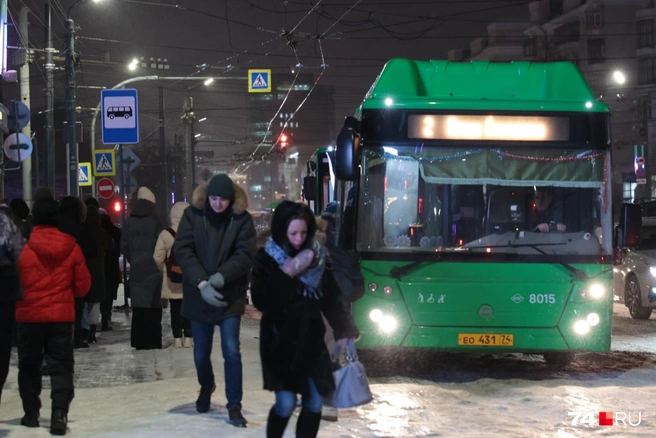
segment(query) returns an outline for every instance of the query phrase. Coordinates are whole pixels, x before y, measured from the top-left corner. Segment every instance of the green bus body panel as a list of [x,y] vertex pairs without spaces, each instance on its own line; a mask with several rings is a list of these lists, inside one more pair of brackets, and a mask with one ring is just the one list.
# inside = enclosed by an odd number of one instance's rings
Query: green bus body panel
[[[353,304],[353,313],[361,332],[360,348],[388,346],[427,347],[473,352],[490,351],[539,352],[570,349],[596,351],[609,351],[612,316],[612,298],[613,276],[610,265],[575,265],[593,279],[585,281],[572,278],[572,274],[560,264],[448,262],[426,263],[400,280],[387,276],[390,269],[408,262],[370,261],[363,260],[361,264],[366,283],[375,283],[379,286],[375,292],[368,290],[363,298]],[[457,345],[459,333],[488,334],[514,334],[514,347],[470,347]],[[397,328],[387,334],[368,316],[374,308],[396,320]],[[575,321],[587,318],[590,313],[597,313],[601,321],[586,335],[577,335],[573,329]],[[594,283],[601,283],[607,292],[602,299],[582,298],[578,292]],[[386,296],[383,291],[384,286],[392,286],[392,293]],[[492,309],[492,313],[480,312],[483,307]]]
[[598,112],[609,112],[609,105],[597,101],[577,67],[570,62],[555,62],[545,63],[529,62],[491,63],[486,61],[454,62],[442,60],[420,61],[396,58],[386,64],[364,99],[361,109],[395,109],[410,110],[529,111]]

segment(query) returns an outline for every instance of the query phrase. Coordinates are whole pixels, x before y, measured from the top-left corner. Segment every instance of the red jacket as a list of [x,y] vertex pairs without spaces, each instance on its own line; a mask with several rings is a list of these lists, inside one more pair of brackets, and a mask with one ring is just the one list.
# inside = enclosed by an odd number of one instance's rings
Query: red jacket
[[16,302],[16,321],[24,323],[44,323],[71,322],[75,321],[75,309],[74,298],[80,298],[88,293],[91,282],[90,274],[86,266],[84,255],[73,237],[59,231],[56,227],[48,226],[36,226],[22,252],[18,262],[24,293],[24,300]]

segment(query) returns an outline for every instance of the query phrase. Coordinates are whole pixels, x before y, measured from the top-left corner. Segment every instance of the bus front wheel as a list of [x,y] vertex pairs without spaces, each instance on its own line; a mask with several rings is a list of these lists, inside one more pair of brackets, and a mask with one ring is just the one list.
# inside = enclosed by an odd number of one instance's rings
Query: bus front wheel
[[542,354],[547,365],[554,367],[563,367],[568,365],[572,363],[575,358],[575,354],[571,352],[551,352]]

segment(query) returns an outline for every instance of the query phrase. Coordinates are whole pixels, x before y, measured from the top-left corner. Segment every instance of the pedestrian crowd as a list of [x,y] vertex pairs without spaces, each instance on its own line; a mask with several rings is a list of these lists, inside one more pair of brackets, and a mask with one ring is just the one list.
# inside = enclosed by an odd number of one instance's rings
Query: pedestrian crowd
[[[245,192],[226,175],[217,175],[195,189],[190,204],[178,201],[171,208],[168,228],[157,215],[155,195],[146,187],[140,187],[123,227],[117,227],[95,198],[83,200],[68,195],[57,201],[47,189],[36,190],[32,209],[23,201],[0,202],[0,283],[0,394],[7,377],[12,344],[18,347],[18,385],[24,411],[21,425],[39,428],[41,382],[43,373],[50,375],[52,407],[50,433],[60,436],[66,433],[69,406],[74,396],[74,349],[87,348],[97,341],[97,332],[112,330],[111,313],[123,275],[131,312],[130,343],[135,350],[162,349],[162,307],[169,306],[175,348],[192,348],[200,390],[195,407],[200,414],[209,411],[216,384],[211,356],[215,326],[219,328],[224,368],[225,394],[230,425],[246,428],[247,422],[242,413],[243,377],[240,344],[240,327],[249,288],[255,307],[262,312],[260,350],[265,389],[275,392],[275,401],[267,421],[267,437],[281,437],[297,404],[302,407],[296,427],[297,437],[316,437],[321,420],[323,399],[335,388],[332,359],[325,341],[344,346],[360,335],[334,278],[329,254],[318,235],[316,218],[306,204],[283,201],[272,214],[271,234],[263,248],[257,249],[256,233]],[[123,273],[118,262],[122,253],[130,271]]]

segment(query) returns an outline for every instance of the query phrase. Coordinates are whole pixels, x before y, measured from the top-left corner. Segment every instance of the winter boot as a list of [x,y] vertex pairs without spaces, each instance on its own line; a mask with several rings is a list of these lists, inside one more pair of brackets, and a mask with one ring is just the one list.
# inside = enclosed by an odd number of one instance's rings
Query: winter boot
[[324,405],[322,409],[322,414],[321,419],[325,421],[333,422],[337,422],[338,420],[338,409],[334,407]]
[[113,329],[110,324],[111,322],[111,315],[105,315],[107,316],[103,316],[101,322],[101,331],[108,331],[113,330]]
[[52,409],[51,421],[50,432],[53,435],[65,435],[67,427],[67,412],[62,409]]
[[196,408],[199,413],[205,413],[209,411],[211,402],[211,394],[216,390],[216,385],[212,386],[214,387],[208,388],[203,388],[202,386],[199,395],[196,402]]
[[26,412],[24,416],[22,418],[20,424],[27,427],[32,428],[36,428],[40,427],[39,420],[39,410],[31,412]]
[[282,438],[290,417],[284,417],[278,416],[275,412],[273,406],[270,411],[269,416],[267,421],[266,438]]
[[175,338],[174,341],[174,347],[177,348],[182,348],[183,346],[183,342],[182,338]]
[[185,337],[184,340],[184,344],[183,344],[185,348],[190,348],[193,346],[193,342],[191,337]]
[[89,344],[93,343],[97,343],[96,333],[97,329],[97,326],[95,324],[90,326],[89,337]]
[[90,333],[88,329],[81,329],[80,332],[80,337],[75,343],[74,348],[89,348],[88,339],[89,341],[89,335]]
[[247,424],[247,421],[243,416],[240,408],[233,408],[229,410],[229,423],[234,426],[236,427],[240,427],[245,428]]
[[321,420],[321,413],[313,413],[302,410],[297,421],[296,430],[296,438],[314,438],[317,436]]

